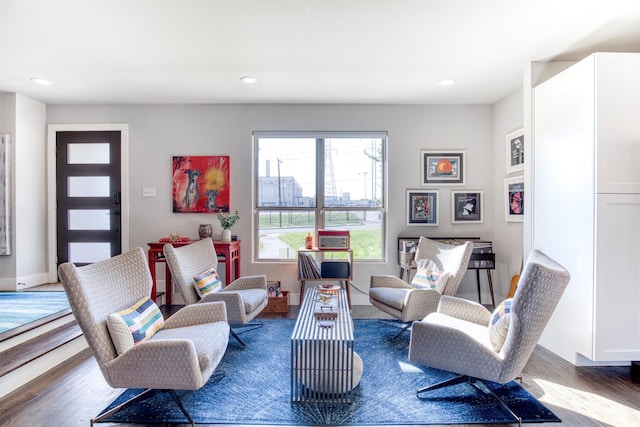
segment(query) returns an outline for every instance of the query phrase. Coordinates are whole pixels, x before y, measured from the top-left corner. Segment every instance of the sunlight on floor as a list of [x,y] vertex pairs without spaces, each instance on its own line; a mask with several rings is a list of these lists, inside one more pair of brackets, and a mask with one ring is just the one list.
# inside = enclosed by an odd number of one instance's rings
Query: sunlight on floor
[[[621,414],[625,414],[630,419],[640,419],[640,411],[634,409],[603,396],[590,392],[565,386],[541,379],[532,379],[545,393],[538,398],[541,402],[570,410],[596,420],[606,425],[613,419],[620,419]],[[565,395],[568,399],[562,399]]]
[[400,361],[398,364],[403,373],[423,373],[423,371],[413,365],[410,364],[405,362]]

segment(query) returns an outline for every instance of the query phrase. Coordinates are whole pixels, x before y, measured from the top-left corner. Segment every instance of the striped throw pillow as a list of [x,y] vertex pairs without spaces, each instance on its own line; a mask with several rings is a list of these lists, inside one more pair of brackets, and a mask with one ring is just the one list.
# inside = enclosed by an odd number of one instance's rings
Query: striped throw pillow
[[506,339],[509,330],[511,313],[511,307],[513,299],[509,298],[502,301],[494,310],[490,319],[489,325],[489,339],[495,351],[500,351]]
[[431,270],[427,268],[418,268],[416,273],[411,283],[411,286],[417,289],[430,289],[435,290],[439,293],[442,293],[451,273]]
[[214,268],[210,268],[194,276],[194,282],[195,288],[198,294],[202,298],[207,294],[220,291],[222,288],[222,282],[218,274]]
[[149,339],[159,330],[164,326],[164,319],[156,303],[148,297],[144,297],[130,308],[109,315],[107,319],[107,326],[118,355],[122,354],[134,346]]

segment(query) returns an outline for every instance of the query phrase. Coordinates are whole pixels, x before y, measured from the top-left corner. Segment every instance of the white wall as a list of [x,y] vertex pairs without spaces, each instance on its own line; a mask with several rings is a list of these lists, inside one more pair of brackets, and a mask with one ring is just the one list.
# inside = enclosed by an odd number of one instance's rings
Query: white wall
[[12,291],[46,282],[48,268],[46,262],[47,258],[46,247],[47,238],[46,219],[46,161],[45,127],[46,105],[18,94],[0,94],[0,131],[11,134],[11,160],[12,164],[11,183],[11,217],[12,255],[0,257],[0,290]]
[[[494,238],[494,245],[497,249],[498,256],[494,280],[494,292],[496,296],[496,303],[505,298],[509,290],[510,280],[513,275],[519,274],[522,259],[528,254],[523,254],[523,223],[515,222],[505,222],[505,209],[504,178],[519,176],[522,172],[506,174],[506,135],[523,127],[523,92],[518,90],[497,102],[493,107],[493,146],[495,167],[493,171],[494,212],[493,223],[495,229]],[[525,163],[527,160],[527,153],[525,149]]]
[[[131,225],[130,246],[147,248],[146,243],[173,232],[196,238],[199,223],[214,223],[214,233],[221,232],[214,214],[173,214],[171,207],[171,158],[175,155],[231,155],[231,208],[240,210],[241,219],[234,231],[242,241],[242,274],[266,274],[269,279],[281,280],[284,288],[298,293],[296,264],[256,263],[251,260],[252,152],[251,131],[322,130],[366,130],[385,131],[389,132],[388,169],[389,197],[387,263],[358,263],[354,269],[355,286],[366,291],[371,274],[398,274],[395,250],[397,236],[479,236],[486,239],[494,239],[496,197],[502,197],[502,183],[496,195],[495,167],[504,168],[504,146],[496,163],[493,109],[489,105],[465,106],[351,105],[233,105],[51,105],[47,107],[47,123],[128,123],[130,127],[130,162]],[[485,199],[484,224],[450,224],[450,190],[455,187],[440,187],[440,227],[405,227],[405,190],[420,188],[420,170],[419,151],[423,149],[465,149],[467,157],[467,185],[456,189],[483,190]],[[461,287],[460,294],[471,299],[478,299],[474,273],[470,271]],[[142,198],[142,187],[157,187],[157,198]],[[354,303],[365,304],[369,298],[355,291]],[[498,259],[513,251],[508,248],[496,247]],[[489,301],[487,286],[483,284],[483,302]]]

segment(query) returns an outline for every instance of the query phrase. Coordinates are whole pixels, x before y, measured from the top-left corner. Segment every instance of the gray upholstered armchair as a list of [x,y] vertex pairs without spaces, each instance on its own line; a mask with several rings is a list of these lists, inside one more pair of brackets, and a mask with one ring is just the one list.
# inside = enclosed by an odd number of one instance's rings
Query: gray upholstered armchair
[[173,279],[186,305],[204,302],[223,301],[226,305],[228,322],[231,326],[231,333],[244,349],[245,344],[240,338],[236,329],[250,327],[258,327],[262,324],[252,321],[264,308],[268,302],[268,296],[266,276],[260,275],[240,277],[217,292],[211,292],[201,298],[196,290],[194,277],[210,268],[217,269],[218,260],[213,241],[210,237],[175,249],[171,244],[167,244],[162,248]]
[[[154,389],[166,390],[170,392],[185,415],[193,425],[193,421],[174,390],[195,390],[201,388],[213,374],[227,348],[229,332],[224,303],[213,303],[183,308],[164,321],[157,307],[149,298],[153,283],[145,255],[140,247],[128,252],[100,262],[78,267],[71,263],[64,263],[59,266],[58,272],[74,314],[93,353],[107,383],[114,388],[147,388],[138,398]],[[142,317],[147,317],[150,310],[159,316],[156,321],[165,325],[148,338],[123,349],[118,345],[116,337],[110,332],[112,317],[137,305],[140,301],[146,299],[149,310]],[[114,413],[128,402],[92,420],[91,424]]]
[[427,314],[436,311],[441,295],[455,295],[466,272],[473,248],[473,243],[468,241],[461,245],[451,245],[432,240],[422,236],[419,241],[415,257],[415,261],[418,267],[431,264],[433,269],[447,273],[445,281],[441,286],[441,290],[418,288],[407,283],[400,278],[390,275],[372,276],[370,284],[369,297],[371,304],[400,321],[402,325],[401,329],[394,338],[398,336],[410,327],[413,321],[423,319]]
[[476,379],[492,381],[498,383],[507,383],[518,377],[527,362],[570,279],[569,273],[560,265],[539,250],[534,250],[527,259],[514,297],[500,303],[493,313],[478,303],[453,297],[442,297],[436,313],[430,313],[424,320],[414,322],[411,334],[409,360],[415,363],[460,374],[449,380],[420,389],[420,393],[466,381],[475,384]]

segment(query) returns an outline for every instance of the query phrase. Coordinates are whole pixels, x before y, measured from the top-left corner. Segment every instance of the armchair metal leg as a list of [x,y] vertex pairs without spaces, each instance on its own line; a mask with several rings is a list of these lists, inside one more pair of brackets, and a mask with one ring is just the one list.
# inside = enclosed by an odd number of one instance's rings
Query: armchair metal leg
[[246,347],[245,343],[242,341],[238,335],[234,330],[235,329],[230,329],[230,332],[233,338],[235,338],[238,343],[239,343],[242,349],[245,349]]
[[246,324],[242,325],[232,325],[232,328],[230,330],[231,335],[233,336],[240,345],[242,349],[246,348],[245,343],[240,339],[239,334],[263,327],[263,322],[261,321],[252,320]]
[[435,384],[418,389],[416,392],[417,397],[420,397],[419,394],[425,392],[430,391],[449,386],[459,384],[465,382],[471,382],[471,377],[464,375],[459,375],[449,379]]
[[491,394],[500,404],[504,408],[508,411],[518,424],[518,426],[522,426],[522,419],[510,409],[506,403],[497,395],[490,389],[480,381],[476,380],[475,382],[472,382],[472,385],[481,391]]
[[499,403],[502,407],[506,409],[518,424],[520,427],[522,423],[522,419],[510,409],[506,403],[496,394],[479,380],[466,375],[459,375],[449,379],[417,390],[416,393],[417,397],[420,398],[420,393],[431,391],[441,388],[462,383],[467,382],[482,392],[493,396]]
[[404,333],[406,331],[410,331],[411,325],[412,327],[413,322],[403,322],[399,320],[393,319],[378,319],[380,323],[384,323],[390,326],[400,329],[392,338],[391,340],[394,340]]
[[[90,420],[90,425],[93,427],[95,423],[100,421],[116,413],[125,407],[132,403],[136,402],[145,398],[150,392],[155,391],[155,389],[147,389],[142,392],[138,394],[130,399],[118,405],[105,413],[101,414],[97,417]],[[170,393],[180,409],[187,419],[192,426],[196,426],[194,421],[184,406],[176,392],[173,390],[159,390]]]

